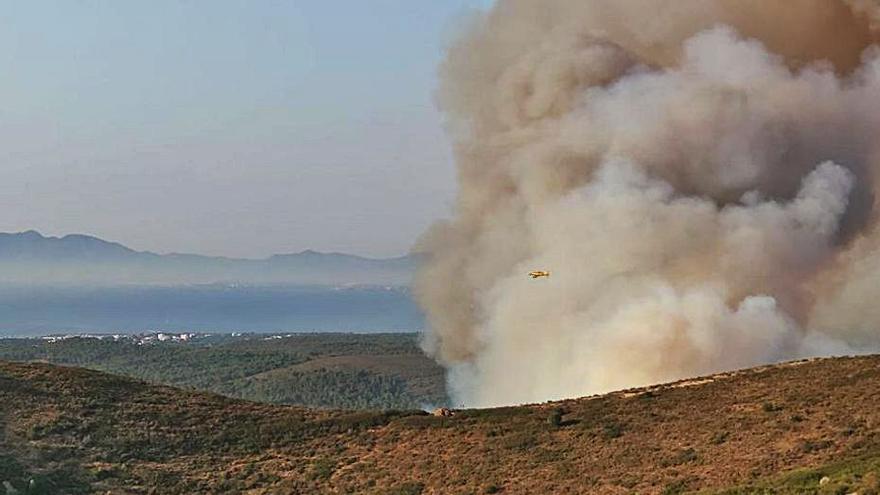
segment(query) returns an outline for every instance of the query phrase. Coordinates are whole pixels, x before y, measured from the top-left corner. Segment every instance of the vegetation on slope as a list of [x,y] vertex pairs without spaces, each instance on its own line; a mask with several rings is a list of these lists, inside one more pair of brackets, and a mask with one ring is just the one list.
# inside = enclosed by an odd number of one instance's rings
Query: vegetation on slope
[[714,492],[717,495],[797,495],[804,494],[827,495],[846,495],[850,494],[873,495],[880,493],[880,452],[876,451],[867,454],[816,468],[800,469],[764,480],[748,483],[741,486]]
[[94,369],[141,379],[154,383],[216,392],[232,397],[263,402],[343,409],[365,409],[419,408],[426,404],[444,404],[446,400],[443,370],[419,349],[416,334],[297,334],[281,338],[253,335],[239,337],[213,336],[190,342],[157,342],[141,345],[130,339],[71,338],[52,342],[38,339],[0,339],[0,360],[32,362],[37,361]]
[[52,483],[69,483],[68,492],[159,493],[537,493],[643,494],[708,493],[842,493],[844,488],[870,494],[878,473],[880,445],[880,357],[862,357],[796,363],[590,398],[531,406],[459,411],[451,417],[433,417],[421,412],[337,412],[244,402],[213,395],[159,387],[86,370],[58,368],[43,364],[0,364],[0,413],[5,425],[0,442],[11,481],[20,488],[31,475]]

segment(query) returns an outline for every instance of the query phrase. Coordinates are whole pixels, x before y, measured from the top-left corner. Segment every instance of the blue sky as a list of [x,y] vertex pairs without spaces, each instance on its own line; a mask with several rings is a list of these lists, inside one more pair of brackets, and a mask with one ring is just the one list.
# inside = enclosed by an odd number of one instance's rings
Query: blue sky
[[443,47],[470,10],[488,8],[491,0],[294,0],[14,1],[0,1],[0,232],[36,229],[46,234],[90,233],[141,249],[255,257],[310,248],[384,256],[401,254],[433,219],[447,215],[454,192],[454,171],[440,116],[433,107],[432,94]]

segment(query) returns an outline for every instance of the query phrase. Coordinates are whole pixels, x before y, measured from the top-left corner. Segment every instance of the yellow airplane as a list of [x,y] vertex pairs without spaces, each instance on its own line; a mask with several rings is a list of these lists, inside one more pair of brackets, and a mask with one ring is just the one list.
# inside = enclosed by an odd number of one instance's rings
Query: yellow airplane
[[549,278],[550,276],[550,272],[548,271],[533,271],[529,273],[529,275],[532,279],[536,279],[544,277]]

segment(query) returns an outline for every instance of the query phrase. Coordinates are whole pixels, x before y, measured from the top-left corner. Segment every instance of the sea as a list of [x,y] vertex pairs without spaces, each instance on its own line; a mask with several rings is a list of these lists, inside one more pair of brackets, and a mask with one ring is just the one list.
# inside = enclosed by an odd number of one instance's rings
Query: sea
[[0,287],[0,336],[29,336],[84,332],[110,333],[175,332],[250,332],[263,333],[286,332],[413,332],[424,327],[424,319],[408,288],[395,286],[255,286],[232,284],[182,286],[70,287]]

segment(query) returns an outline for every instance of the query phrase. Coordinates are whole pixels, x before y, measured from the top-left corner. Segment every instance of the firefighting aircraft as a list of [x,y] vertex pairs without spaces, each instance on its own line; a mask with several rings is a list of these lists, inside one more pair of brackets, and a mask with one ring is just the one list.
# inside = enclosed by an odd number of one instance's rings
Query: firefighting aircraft
[[533,271],[529,273],[529,275],[532,279],[545,278],[549,278],[550,276],[550,272],[548,271]]

